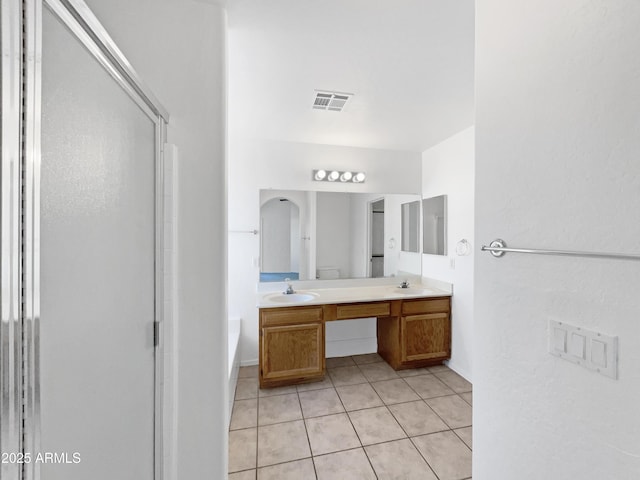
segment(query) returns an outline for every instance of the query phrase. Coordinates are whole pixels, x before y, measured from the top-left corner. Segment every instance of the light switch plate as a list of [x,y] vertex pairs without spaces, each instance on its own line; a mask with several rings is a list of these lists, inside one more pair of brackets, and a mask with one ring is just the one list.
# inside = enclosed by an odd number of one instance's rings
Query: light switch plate
[[617,380],[618,341],[618,337],[606,335],[601,333],[554,320],[549,320],[549,340],[548,349],[551,354],[580,365]]

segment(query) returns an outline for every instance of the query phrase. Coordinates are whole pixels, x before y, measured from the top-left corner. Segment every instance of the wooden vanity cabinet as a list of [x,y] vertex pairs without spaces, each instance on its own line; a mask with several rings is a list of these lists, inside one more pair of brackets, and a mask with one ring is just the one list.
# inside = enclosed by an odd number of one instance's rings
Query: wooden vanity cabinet
[[379,354],[395,369],[413,368],[437,364],[449,358],[451,354],[451,344],[450,297],[437,297],[427,299],[403,300],[399,317],[378,318],[378,346]]
[[291,307],[260,309],[259,316],[259,344],[260,366],[259,379],[261,388],[270,387],[321,380],[324,376],[325,364],[325,355],[323,306],[309,306],[307,307]]
[[377,317],[378,353],[395,369],[413,368],[438,364],[451,357],[451,308],[450,297],[436,297],[308,306],[293,306],[259,309],[259,359],[260,364],[259,379],[261,388],[282,386],[322,380],[325,374],[325,323],[337,320]]

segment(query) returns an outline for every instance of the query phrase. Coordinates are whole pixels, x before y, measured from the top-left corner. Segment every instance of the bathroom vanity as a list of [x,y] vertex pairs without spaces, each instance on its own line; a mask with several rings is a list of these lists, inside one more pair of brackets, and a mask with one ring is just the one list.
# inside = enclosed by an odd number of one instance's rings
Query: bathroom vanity
[[264,296],[259,302],[259,375],[261,388],[288,385],[323,380],[325,373],[325,324],[332,321],[376,317],[377,321],[378,354],[395,369],[415,368],[437,364],[451,357],[451,310],[450,293],[436,289],[420,288],[401,289],[391,286],[368,287],[318,290],[299,292],[293,297],[278,293]]

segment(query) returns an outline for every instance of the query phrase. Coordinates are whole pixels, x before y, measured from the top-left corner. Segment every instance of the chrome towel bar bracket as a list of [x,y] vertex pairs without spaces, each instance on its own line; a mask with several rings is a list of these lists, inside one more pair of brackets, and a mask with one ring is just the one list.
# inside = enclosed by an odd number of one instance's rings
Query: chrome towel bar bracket
[[489,244],[489,246],[482,245],[481,250],[490,252],[493,256],[498,258],[503,256],[506,252],[521,253],[547,255],[570,256],[575,256],[593,258],[601,258],[623,260],[631,260],[640,261],[640,255],[623,254],[613,253],[589,252],[558,250],[540,249],[508,248],[505,241],[501,239],[496,239]]

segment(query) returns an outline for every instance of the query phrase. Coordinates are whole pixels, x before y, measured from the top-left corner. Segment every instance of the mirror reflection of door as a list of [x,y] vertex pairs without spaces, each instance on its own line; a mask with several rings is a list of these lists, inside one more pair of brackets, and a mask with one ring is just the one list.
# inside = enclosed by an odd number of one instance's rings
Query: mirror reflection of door
[[298,206],[285,197],[271,199],[263,204],[261,208],[261,257],[260,282],[277,281],[283,281],[287,278],[294,280],[299,279],[300,265],[300,210]]
[[384,198],[370,203],[371,212],[370,233],[371,256],[370,263],[370,277],[384,277]]

